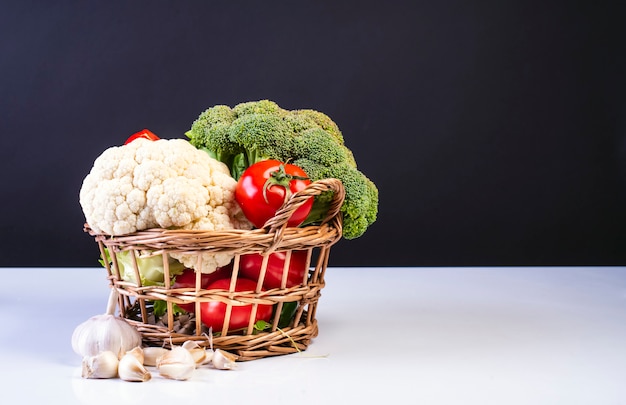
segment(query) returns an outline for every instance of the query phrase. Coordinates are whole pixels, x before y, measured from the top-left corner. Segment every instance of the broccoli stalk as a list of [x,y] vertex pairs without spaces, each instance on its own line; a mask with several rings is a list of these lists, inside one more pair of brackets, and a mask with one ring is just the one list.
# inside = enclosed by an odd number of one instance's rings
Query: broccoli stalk
[[[312,181],[335,177],[343,182],[346,194],[341,210],[343,217],[343,236],[347,239],[359,238],[376,219],[378,208],[378,190],[373,182],[357,169],[357,165],[351,150],[345,146],[343,136],[337,125],[326,114],[310,109],[288,111],[269,100],[240,103],[232,108],[221,105],[212,107],[201,113],[186,133],[192,144],[228,166],[234,179],[238,179],[246,168],[257,162],[268,159],[274,159],[295,164],[303,169]],[[325,218],[332,195],[330,191],[315,198],[313,208],[304,224],[318,223]]]

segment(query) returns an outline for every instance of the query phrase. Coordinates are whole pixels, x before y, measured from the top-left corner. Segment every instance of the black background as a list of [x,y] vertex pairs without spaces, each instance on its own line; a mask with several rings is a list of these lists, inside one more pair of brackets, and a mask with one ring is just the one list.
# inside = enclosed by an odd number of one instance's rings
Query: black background
[[618,2],[414,1],[342,1],[258,2],[244,1],[2,2],[0,8],[0,168],[2,175],[2,217],[0,223],[0,266],[97,266],[97,247],[82,230],[84,218],[77,199],[80,185],[95,159],[105,148],[122,142],[129,134],[146,127],[165,138],[181,137],[201,111],[216,104],[234,105],[247,100],[270,99],[287,109],[312,108],[326,113],[338,123],[362,170],[380,187],[379,219],[359,240],[341,241],[332,254],[330,266],[626,265],[625,166],[626,134],[624,8],[604,5]]

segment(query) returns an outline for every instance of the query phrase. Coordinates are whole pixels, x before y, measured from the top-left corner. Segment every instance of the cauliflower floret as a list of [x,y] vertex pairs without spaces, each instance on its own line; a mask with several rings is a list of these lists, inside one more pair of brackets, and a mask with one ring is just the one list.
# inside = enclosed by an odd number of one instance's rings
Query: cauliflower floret
[[[251,229],[251,224],[246,220],[234,198],[236,180],[232,178],[226,165],[212,158],[206,153],[197,149],[186,140],[178,139],[152,141],[144,139],[138,139],[126,145],[112,147],[104,151],[95,161],[90,173],[85,177],[79,195],[79,200],[88,224],[94,232],[112,235],[122,235],[149,228],[173,228],[214,230],[237,229]],[[201,271],[207,273],[230,262],[232,255],[223,253],[215,254],[203,253]],[[173,257],[189,267],[196,268],[197,255],[173,253]]]

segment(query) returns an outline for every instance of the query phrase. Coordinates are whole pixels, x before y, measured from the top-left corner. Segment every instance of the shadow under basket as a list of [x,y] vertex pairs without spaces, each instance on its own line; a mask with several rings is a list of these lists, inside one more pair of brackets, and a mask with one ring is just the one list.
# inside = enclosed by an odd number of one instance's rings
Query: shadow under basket
[[[321,292],[325,285],[324,278],[331,247],[343,236],[340,208],[346,195],[342,183],[336,179],[324,179],[312,183],[305,189],[292,195],[286,203],[262,229],[213,231],[193,230],[149,229],[126,235],[116,236],[95,233],[85,224],[85,230],[96,240],[111,285],[119,294],[118,302],[119,314],[141,333],[144,346],[171,346],[191,339],[204,347],[212,346],[236,354],[239,362],[304,351],[318,334],[316,311]],[[174,288],[170,271],[172,254],[194,255],[199,267],[204,254],[225,254],[232,257],[229,289],[204,289],[202,285],[203,276],[199,271],[195,271],[195,287]],[[287,227],[287,219],[309,198],[332,192],[332,199],[326,218],[319,224],[301,227]],[[261,254],[260,273],[254,290],[235,291],[235,283],[240,274],[241,257],[251,254]],[[164,280],[160,285],[142,285],[138,265],[139,260],[147,256],[162,256]],[[225,308],[224,323],[219,327],[210,329],[200,321],[200,307],[209,302],[221,302]],[[263,287],[269,258],[273,253],[285,255],[280,287],[268,289]],[[305,256],[306,270],[301,283],[289,286],[286,282],[292,255],[297,250],[300,262]],[[230,324],[233,309],[242,306],[250,309],[246,327],[232,328]],[[256,319],[257,311],[272,306],[272,316],[260,324]],[[121,269],[121,254],[130,259],[130,268]],[[178,311],[179,306],[192,308],[188,311]]]

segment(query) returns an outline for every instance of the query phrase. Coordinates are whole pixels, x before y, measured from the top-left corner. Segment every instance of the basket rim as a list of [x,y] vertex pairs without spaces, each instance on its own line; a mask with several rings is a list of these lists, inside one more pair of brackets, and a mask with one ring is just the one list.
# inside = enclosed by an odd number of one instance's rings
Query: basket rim
[[[211,230],[150,228],[123,235],[113,235],[95,232],[86,221],[83,230],[115,251],[135,249],[142,249],[160,252],[166,250],[170,252],[189,253],[204,251],[237,253],[242,251],[268,253],[277,250],[305,249],[313,246],[332,245],[342,238],[342,215],[340,211],[345,197],[345,190],[340,180],[331,178],[313,182],[304,189],[292,195],[274,217],[269,219],[263,228],[255,229],[233,229]],[[294,211],[310,198],[318,195],[326,191],[333,191],[333,197],[327,215],[320,223],[299,227],[288,227],[287,223]]]

